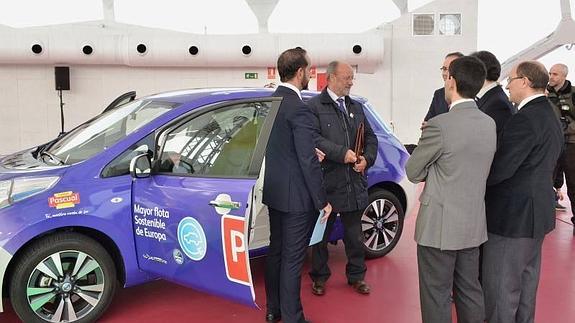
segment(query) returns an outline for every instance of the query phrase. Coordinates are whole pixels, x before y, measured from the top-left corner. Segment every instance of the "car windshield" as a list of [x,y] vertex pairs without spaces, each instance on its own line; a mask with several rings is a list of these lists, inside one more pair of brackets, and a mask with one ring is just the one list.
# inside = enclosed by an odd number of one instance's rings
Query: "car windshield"
[[131,102],[127,104],[106,112],[99,116],[85,123],[63,137],[52,145],[47,151],[43,152],[42,157],[45,162],[58,165],[68,164],[72,164],[83,161],[112,146],[123,138],[165,113],[176,107],[178,104],[166,102],[148,100],[144,99]]

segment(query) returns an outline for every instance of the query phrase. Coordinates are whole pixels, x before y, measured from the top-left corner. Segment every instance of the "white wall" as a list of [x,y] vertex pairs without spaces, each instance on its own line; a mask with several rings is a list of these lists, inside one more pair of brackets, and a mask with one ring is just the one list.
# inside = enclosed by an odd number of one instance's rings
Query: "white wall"
[[390,84],[382,84],[382,87],[391,91],[392,95],[387,97],[389,101],[386,105],[392,108],[388,115],[383,114],[392,121],[397,135],[405,143],[416,143],[420,135],[419,127],[428,109],[435,89],[443,86],[440,70],[445,54],[456,51],[468,54],[476,50],[477,44],[477,15],[478,5],[477,0],[437,0],[417,9],[414,13],[435,13],[437,23],[440,13],[462,13],[462,36],[413,36],[411,28],[412,18],[411,14],[404,15],[386,26],[386,32],[390,34],[393,40],[391,45],[385,44],[384,63],[383,69],[392,72]]
[[[114,99],[121,94],[135,89],[139,97],[164,91],[200,87],[222,87],[237,86],[258,87],[275,80],[267,80],[267,68],[136,68],[132,67],[83,65],[84,66],[70,66],[70,75],[71,91],[63,91],[65,106],[65,129],[69,130],[99,113]],[[45,142],[55,137],[60,131],[59,99],[55,90],[54,67],[39,65],[20,65],[14,66],[0,65],[0,155],[9,153]],[[258,72],[259,80],[244,80],[244,72]],[[316,84],[314,79],[310,84],[310,88],[315,88]],[[279,84],[279,78],[274,81]]]
[[[197,87],[217,87],[236,86],[259,87],[269,82],[265,64],[275,61],[276,57],[253,57],[261,61],[261,67],[251,67],[232,58],[238,53],[229,54],[238,67],[201,67],[209,65],[194,65],[186,57],[176,59],[177,63],[193,65],[177,67],[142,67],[138,57],[128,59],[122,49],[129,48],[127,39],[119,36],[120,43],[109,43],[110,50],[102,58],[94,57],[85,65],[81,65],[82,56],[69,56],[77,50],[74,44],[81,44],[80,39],[69,44],[61,37],[55,38],[67,46],[60,48],[49,48],[59,43],[54,40],[54,31],[61,27],[50,26],[44,29],[37,27],[26,32],[28,36],[12,40],[14,44],[22,44],[22,48],[0,47],[0,154],[9,153],[45,142],[55,137],[60,131],[59,102],[54,84],[54,64],[59,61],[56,52],[66,49],[71,62],[60,64],[70,66],[71,90],[64,92],[66,131],[99,113],[117,96],[128,91],[137,90],[138,97],[163,91]],[[415,11],[419,13],[435,13],[438,17],[439,13],[462,13],[463,29],[461,36],[412,36],[412,12],[367,34],[349,35],[342,34],[315,36],[303,39],[287,35],[278,35],[274,40],[262,35],[254,36],[267,46],[264,50],[270,52],[269,45],[288,41],[292,47],[299,43],[309,50],[313,64],[322,63],[316,71],[324,72],[326,63],[333,59],[342,59],[360,66],[352,92],[368,98],[382,117],[391,124],[399,138],[405,143],[417,143],[420,133],[419,126],[429,106],[434,89],[443,86],[439,68],[446,53],[457,50],[466,53],[475,51],[477,42],[477,0],[437,0]],[[33,55],[27,58],[15,54],[20,50],[28,53],[31,41],[44,38],[48,55],[40,65]],[[154,34],[146,33],[150,29],[129,26],[126,32],[152,38],[161,36],[162,41],[171,34],[161,31]],[[359,39],[365,51],[365,56],[354,56],[347,51]],[[108,32],[113,38],[125,31],[122,27],[113,26]],[[258,80],[244,80],[244,72],[258,72]],[[89,23],[83,27],[82,38],[98,24]],[[14,30],[5,28],[0,35],[13,35]],[[184,37],[180,32],[169,45],[178,45],[177,39]],[[98,65],[96,59],[109,60],[109,65]],[[164,58],[148,56],[155,64]],[[225,62],[226,49],[217,54]],[[210,42],[215,40],[206,36],[198,39]],[[315,90],[316,84],[313,79],[309,87]],[[137,66],[126,66],[119,62],[128,62]],[[225,41],[221,49],[229,48]],[[216,50],[220,47],[213,45],[210,50]],[[284,46],[277,45],[276,52]]]

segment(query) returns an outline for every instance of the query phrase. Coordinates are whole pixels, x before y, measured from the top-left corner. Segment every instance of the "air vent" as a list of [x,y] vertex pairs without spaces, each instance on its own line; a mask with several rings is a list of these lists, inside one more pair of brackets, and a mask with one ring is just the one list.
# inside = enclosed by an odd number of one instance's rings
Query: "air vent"
[[43,50],[42,45],[41,45],[37,43],[31,46],[31,49],[34,54],[39,55],[41,54]]
[[145,44],[139,43],[141,44],[138,44],[136,48],[137,52],[141,55],[145,55],[147,51],[147,46]]
[[439,24],[438,29],[440,35],[461,35],[461,14],[440,14]]
[[435,27],[435,21],[434,14],[413,14],[413,35],[419,36],[422,35],[433,35]]
[[194,56],[198,54],[199,50],[200,49],[196,46],[191,46],[190,45],[189,50],[190,55]]

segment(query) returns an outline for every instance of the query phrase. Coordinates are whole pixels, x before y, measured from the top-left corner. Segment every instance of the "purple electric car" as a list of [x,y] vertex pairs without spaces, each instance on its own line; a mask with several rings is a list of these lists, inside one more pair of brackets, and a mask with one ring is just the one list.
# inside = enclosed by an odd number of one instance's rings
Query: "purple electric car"
[[[131,286],[160,278],[252,305],[255,301],[249,258],[264,254],[269,241],[267,210],[261,203],[262,170],[265,147],[282,98],[271,97],[270,89],[201,89],[163,93],[133,100],[109,107],[101,114],[47,144],[0,158],[0,295],[9,298],[16,313],[24,322],[54,322],[95,321],[111,302],[117,286]],[[362,217],[367,257],[380,257],[392,250],[401,236],[405,211],[412,202],[414,188],[405,181],[404,165],[409,154],[364,99],[356,98],[364,104],[367,115],[379,142],[377,162],[368,172],[370,203]],[[342,228],[336,224],[332,237],[334,242],[342,238]],[[305,93],[306,99],[315,93]]]

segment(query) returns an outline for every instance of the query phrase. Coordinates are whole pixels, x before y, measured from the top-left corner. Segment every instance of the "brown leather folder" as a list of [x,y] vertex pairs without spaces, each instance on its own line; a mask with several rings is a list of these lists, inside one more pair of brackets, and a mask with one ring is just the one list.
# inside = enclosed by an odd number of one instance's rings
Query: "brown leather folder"
[[364,124],[365,123],[361,122],[360,123],[357,130],[355,142],[355,147],[354,151],[357,158],[356,164],[360,162],[360,158],[359,157],[363,155],[363,150],[365,138],[364,140]]

